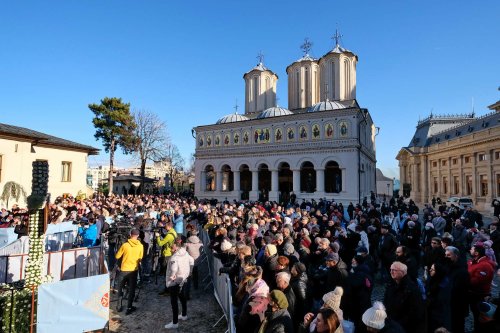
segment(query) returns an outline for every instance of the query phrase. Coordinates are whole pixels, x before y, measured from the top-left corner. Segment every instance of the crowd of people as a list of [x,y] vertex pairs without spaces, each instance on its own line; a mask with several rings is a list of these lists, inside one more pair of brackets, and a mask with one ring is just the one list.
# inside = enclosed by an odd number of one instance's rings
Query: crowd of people
[[[388,201],[364,200],[361,204],[344,207],[339,203],[324,200],[282,204],[270,202],[220,202],[172,195],[164,196],[141,195],[137,196],[99,196],[87,200],[59,199],[51,207],[51,223],[79,222],[85,246],[93,246],[103,240],[108,244],[110,269],[115,263],[114,259],[121,259],[121,281],[135,287],[139,269],[145,282],[151,277],[155,251],[159,252],[167,287],[159,293],[170,295],[173,320],[164,327],[171,329],[178,328],[179,320],[187,320],[187,304],[191,285],[197,287],[201,243],[198,232],[207,232],[211,240],[209,247],[224,266],[219,273],[228,275],[232,284],[235,321],[238,332],[438,332],[465,332],[465,317],[472,311],[475,332],[499,332],[500,311],[494,309],[498,301],[492,293],[500,250],[500,234],[498,217],[494,217],[489,225],[484,224],[481,214],[470,208],[425,205],[421,211],[412,200],[392,198]],[[112,229],[106,221],[108,217],[127,220],[133,228],[129,240],[118,248],[113,244]],[[372,304],[374,287],[380,287],[385,293]],[[127,313],[134,311],[133,298],[129,298]],[[178,300],[182,306],[179,314]]]

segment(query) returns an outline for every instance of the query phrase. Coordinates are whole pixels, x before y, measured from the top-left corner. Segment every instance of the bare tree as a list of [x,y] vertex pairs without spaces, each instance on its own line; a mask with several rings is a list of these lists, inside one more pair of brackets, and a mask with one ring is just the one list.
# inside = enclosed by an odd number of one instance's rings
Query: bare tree
[[173,187],[175,181],[182,177],[185,162],[184,159],[180,153],[178,148],[175,144],[169,143],[166,147],[166,153],[163,159],[168,174],[170,178],[170,187],[174,188]]
[[158,161],[164,159],[168,154],[169,138],[167,132],[167,126],[165,122],[160,119],[156,114],[145,110],[134,110],[134,116],[136,127],[134,133],[137,143],[135,151],[135,155],[139,158],[140,162],[141,188],[143,191],[144,185],[145,170],[147,161]]

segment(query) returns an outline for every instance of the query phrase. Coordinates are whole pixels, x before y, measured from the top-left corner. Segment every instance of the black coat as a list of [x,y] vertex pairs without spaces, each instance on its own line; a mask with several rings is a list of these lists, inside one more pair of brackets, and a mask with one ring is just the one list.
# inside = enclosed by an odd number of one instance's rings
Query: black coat
[[461,317],[465,317],[469,314],[469,309],[467,301],[467,297],[465,297],[465,292],[469,289],[470,279],[466,263],[460,261],[450,265],[448,276],[450,281],[451,287],[451,314],[452,318]]
[[388,318],[396,321],[402,326],[407,333],[420,333],[426,331],[425,318],[425,307],[423,301],[422,295],[416,283],[411,280],[407,274],[402,279],[399,284],[398,284],[393,281],[389,284],[386,290],[383,303],[386,307]]
[[369,308],[371,307],[371,295],[373,288],[373,277],[370,272],[369,268],[364,263],[352,269],[354,272],[350,274],[348,281],[350,286],[350,290],[351,298],[356,301],[351,303],[351,308],[350,315],[354,322],[358,322],[361,318],[362,314]]
[[290,316],[293,320],[296,313],[296,306],[297,302],[296,301],[296,297],[293,289],[291,285],[289,285],[283,292],[285,295],[289,304],[287,309]]
[[294,292],[296,301],[295,308],[295,312],[293,320],[295,324],[296,324],[303,320],[304,316],[310,308],[310,303],[309,305],[310,297],[310,292],[308,282],[308,277],[305,271],[302,274],[296,277],[292,277],[290,283]]
[[378,332],[381,333],[405,333],[404,329],[402,328],[400,324],[399,324],[395,321],[388,319],[386,319],[385,322],[384,328],[383,328]]
[[278,261],[278,255],[276,254],[272,256],[265,259],[263,267],[263,272],[262,279],[267,283],[271,290],[275,289],[276,284],[275,277],[276,269]]
[[451,289],[451,284],[448,276],[443,277],[445,278],[437,279],[434,277],[430,277],[426,286],[427,296],[427,313],[428,327],[430,332],[434,332],[438,327],[444,327],[450,330],[451,328],[451,313],[450,309]]
[[290,315],[286,309],[280,309],[267,315],[267,324],[264,333],[293,333],[294,329],[292,321]]
[[383,266],[390,266],[394,260],[395,255],[395,251],[398,245],[398,243],[395,236],[389,232],[386,234],[381,236],[378,249],[380,258]]

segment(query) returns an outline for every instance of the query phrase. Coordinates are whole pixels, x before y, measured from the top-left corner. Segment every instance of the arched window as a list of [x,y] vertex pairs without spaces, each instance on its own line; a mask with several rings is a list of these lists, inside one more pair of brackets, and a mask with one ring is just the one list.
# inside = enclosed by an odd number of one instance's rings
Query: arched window
[[301,103],[300,105],[301,97],[301,91],[300,78],[300,74],[298,70],[296,72],[296,103],[297,108],[301,108]]
[[216,187],[215,178],[215,174],[213,166],[209,165],[205,168],[205,190],[208,191],[215,191]]
[[254,110],[252,111],[257,111],[257,107],[258,91],[258,78],[256,75],[253,80],[253,94]]
[[300,172],[301,179],[300,180],[300,185],[301,192],[312,193],[316,191],[316,172],[312,163],[307,161],[302,164]]
[[310,72],[308,67],[306,67],[305,70],[305,98],[306,106],[309,106],[310,104],[310,93],[311,95],[310,88]]
[[326,164],[325,171],[325,192],[330,193],[340,193],[342,190],[342,178],[341,171],[339,165],[336,161],[330,161]]
[[345,95],[344,93],[345,99],[350,99],[351,92],[350,91],[350,70],[349,61],[347,58],[344,62],[345,83],[345,88],[344,86],[345,91]]
[[332,100],[335,100],[335,83],[336,79],[335,70],[335,63],[333,60],[331,63],[331,92],[327,93],[331,96],[332,96]]
[[224,165],[221,170],[222,174],[222,191],[233,191],[234,187],[234,180],[233,173],[230,166],[226,165]]

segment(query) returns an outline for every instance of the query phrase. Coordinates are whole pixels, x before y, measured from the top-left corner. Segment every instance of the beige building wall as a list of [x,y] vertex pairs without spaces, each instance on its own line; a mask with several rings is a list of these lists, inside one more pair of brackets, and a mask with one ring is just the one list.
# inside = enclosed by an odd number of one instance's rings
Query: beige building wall
[[[23,186],[28,195],[31,193],[32,167],[32,162],[36,160],[47,160],[49,163],[49,192],[53,198],[65,193],[69,193],[76,197],[79,190],[86,194],[87,152],[76,151],[60,148],[56,148],[33,145],[29,142],[18,140],[0,138],[0,155],[1,159],[0,172],[0,191],[2,191],[6,182],[13,181]],[[67,181],[63,181],[63,162],[70,164],[70,177]],[[20,205],[25,204],[21,201]]]
[[493,199],[500,196],[500,127],[496,126],[452,139],[436,143],[424,148],[403,148],[399,153],[397,158],[399,162],[401,186],[405,183],[411,184],[411,198],[420,203],[430,202],[433,197],[439,197],[444,200],[452,196],[466,196],[472,198],[475,206],[481,210],[489,210]]

